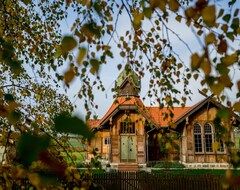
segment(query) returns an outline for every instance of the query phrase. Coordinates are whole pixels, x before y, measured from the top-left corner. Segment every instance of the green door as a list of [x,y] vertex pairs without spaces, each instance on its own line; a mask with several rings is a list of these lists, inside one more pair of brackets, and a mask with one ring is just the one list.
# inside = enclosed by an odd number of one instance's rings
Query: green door
[[121,136],[121,162],[136,162],[136,136]]

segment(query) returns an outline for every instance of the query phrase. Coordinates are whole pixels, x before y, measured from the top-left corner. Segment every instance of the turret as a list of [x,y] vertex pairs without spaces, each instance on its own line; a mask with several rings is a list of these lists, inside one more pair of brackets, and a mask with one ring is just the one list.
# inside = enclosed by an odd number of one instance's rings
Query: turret
[[117,91],[117,95],[118,97],[123,96],[132,96],[139,97],[139,95],[141,87],[141,83],[138,76],[133,70],[129,64],[127,64],[124,69],[119,75],[116,82],[115,87],[115,88]]

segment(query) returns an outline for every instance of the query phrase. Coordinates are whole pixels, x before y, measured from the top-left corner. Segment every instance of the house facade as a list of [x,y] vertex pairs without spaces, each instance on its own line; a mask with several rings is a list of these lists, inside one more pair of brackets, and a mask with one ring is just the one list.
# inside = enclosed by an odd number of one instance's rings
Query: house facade
[[[119,76],[116,85],[117,93],[116,98],[107,112],[100,120],[90,120],[86,123],[92,128],[95,133],[95,138],[89,141],[88,150],[88,158],[92,158],[91,149],[98,148],[98,153],[115,165],[124,164],[138,164],[138,165],[161,161],[166,159],[178,161],[189,167],[196,167],[196,165],[204,167],[212,166],[221,167],[226,166],[229,158],[227,149],[223,141],[235,140],[232,130],[227,131],[224,136],[221,135],[222,131],[227,129],[227,127],[221,129],[217,127],[215,119],[219,109],[225,108],[220,104],[215,102],[212,97],[207,97],[198,103],[191,107],[178,107],[170,108],[148,107],[144,105],[139,95],[140,89],[140,82],[136,74],[131,69],[130,71],[124,70]],[[239,126],[239,118],[237,114],[232,113],[231,117],[233,121],[230,125]]]

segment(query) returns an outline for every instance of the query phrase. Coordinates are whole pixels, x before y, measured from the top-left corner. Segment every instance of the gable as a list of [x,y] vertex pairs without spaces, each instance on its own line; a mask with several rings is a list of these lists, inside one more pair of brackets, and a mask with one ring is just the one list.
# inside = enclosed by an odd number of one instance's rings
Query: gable
[[[209,96],[195,105],[184,114],[175,121],[176,126],[188,118],[196,119],[199,120],[212,121],[214,120],[219,109],[227,109],[226,107],[221,104],[217,102],[212,99],[212,96]],[[230,116],[235,118],[239,123],[240,121],[240,117],[236,114],[234,112],[230,112]]]

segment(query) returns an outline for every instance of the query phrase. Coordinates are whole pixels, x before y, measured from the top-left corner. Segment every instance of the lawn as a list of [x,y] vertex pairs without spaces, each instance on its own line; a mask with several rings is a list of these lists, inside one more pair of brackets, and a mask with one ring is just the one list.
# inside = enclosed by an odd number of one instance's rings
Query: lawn
[[[157,174],[173,174],[190,175],[205,175],[209,174],[214,175],[224,175],[226,172],[226,170],[222,169],[191,169],[160,169],[154,169],[153,168],[152,173]],[[240,170],[231,170],[232,174],[240,176]]]
[[[71,147],[73,151],[72,151],[70,155],[71,157],[75,162],[76,163],[82,163],[85,159],[85,154],[84,150],[85,148],[84,144],[81,143],[81,139],[79,138],[70,138],[69,140],[69,144]],[[61,155],[66,159],[68,163],[71,163],[71,159],[69,158],[65,152],[61,152],[63,153]]]

